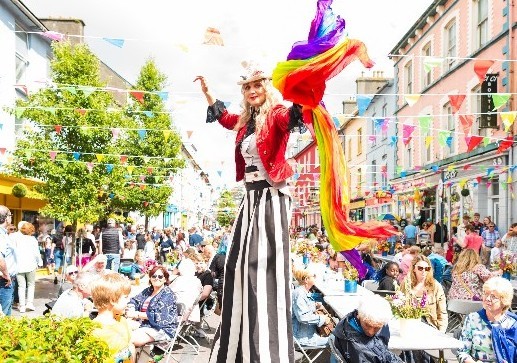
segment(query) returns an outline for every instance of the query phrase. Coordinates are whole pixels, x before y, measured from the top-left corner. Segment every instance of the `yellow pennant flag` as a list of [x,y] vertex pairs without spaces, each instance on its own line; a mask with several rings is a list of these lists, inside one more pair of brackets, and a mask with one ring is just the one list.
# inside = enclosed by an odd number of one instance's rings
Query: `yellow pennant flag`
[[163,134],[166,142],[167,142],[171,134],[171,130],[163,130]]
[[420,94],[408,94],[404,96],[405,98],[405,100],[410,107],[417,103],[417,102],[421,96]]
[[104,155],[102,154],[96,154],[97,161],[100,163],[104,160]]
[[128,173],[131,174],[132,174],[133,170],[134,170],[135,166],[131,165],[128,165],[127,168]]
[[514,181],[513,180],[511,174],[509,174],[507,179],[507,183],[510,184]]
[[512,111],[510,112],[502,112],[500,113],[503,123],[505,131],[508,132],[513,124],[517,116],[517,111]]
[[465,189],[464,188],[467,182],[467,179],[462,179],[461,181],[460,179],[459,185],[461,189]]
[[455,169],[454,165],[449,165],[447,168],[448,171],[453,171]]
[[432,142],[433,138],[432,136],[426,136],[425,139],[425,145],[427,149],[429,148]]

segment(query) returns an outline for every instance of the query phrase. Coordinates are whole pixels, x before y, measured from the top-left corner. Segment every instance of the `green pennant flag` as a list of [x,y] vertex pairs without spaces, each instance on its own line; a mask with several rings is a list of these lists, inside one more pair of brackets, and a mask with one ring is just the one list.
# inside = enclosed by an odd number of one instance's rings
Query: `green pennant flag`
[[424,116],[419,116],[419,123],[423,134],[428,134],[429,132],[430,126],[432,122],[432,116],[428,115],[422,115]]
[[87,86],[79,86],[79,88],[83,93],[85,97],[87,97],[92,94],[92,93],[96,91],[96,89],[95,87]]
[[484,137],[483,140],[483,146],[486,147],[489,143],[490,145],[490,138],[488,137]]
[[21,107],[17,107],[16,106],[15,111],[16,118],[20,119],[23,114],[25,110],[26,109]]
[[437,67],[441,65],[443,62],[443,58],[439,58],[427,57],[424,61],[424,69],[425,73],[429,73],[432,69]]
[[67,86],[62,88],[65,90],[66,90],[75,95],[76,93],[77,95],[77,91],[76,87],[72,86]]
[[400,174],[401,173],[403,169],[402,166],[397,166],[396,169],[396,174]]
[[447,144],[447,138],[449,137],[450,133],[449,131],[440,131],[438,134],[438,142],[441,147],[445,147]]
[[503,190],[507,190],[507,186],[508,187],[506,182],[502,181],[500,181],[501,187],[502,185]]
[[509,99],[511,95],[507,93],[499,93],[497,94],[492,94],[492,98],[494,105],[493,111],[494,110],[496,110],[505,104]]

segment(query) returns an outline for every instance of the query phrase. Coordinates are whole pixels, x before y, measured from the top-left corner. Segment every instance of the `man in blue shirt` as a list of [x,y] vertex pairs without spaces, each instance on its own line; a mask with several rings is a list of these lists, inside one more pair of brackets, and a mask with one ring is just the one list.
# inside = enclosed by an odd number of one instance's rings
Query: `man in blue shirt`
[[411,246],[416,244],[416,237],[418,233],[418,229],[416,226],[417,222],[416,221],[412,223],[414,224],[409,224],[404,228],[405,242],[407,244]]
[[11,223],[12,214],[6,206],[0,205],[0,270],[1,274],[0,279],[0,304],[2,309],[2,313],[6,315],[11,315],[12,303],[13,303],[17,262],[16,264],[16,253],[13,242],[10,239],[7,232],[7,225]]
[[189,230],[189,245],[193,247],[196,247],[200,245],[203,240],[203,238],[198,232],[196,227],[191,227]]
[[444,256],[446,251],[441,247],[435,247],[432,249],[425,249],[422,253],[429,258],[433,269],[433,276],[438,282],[442,283],[443,279],[443,275],[446,267],[448,263]]

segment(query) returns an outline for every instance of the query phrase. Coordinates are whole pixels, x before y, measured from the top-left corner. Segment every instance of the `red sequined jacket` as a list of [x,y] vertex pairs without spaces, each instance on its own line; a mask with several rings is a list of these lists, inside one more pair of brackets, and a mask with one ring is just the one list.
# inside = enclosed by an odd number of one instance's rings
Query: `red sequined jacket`
[[[288,108],[280,104],[275,106],[269,111],[264,124],[256,141],[261,160],[268,174],[272,181],[277,182],[283,181],[294,174],[292,167],[285,158],[285,154],[290,132],[297,127],[303,132],[306,130],[303,124],[301,106],[297,105]],[[217,100],[213,105],[208,107],[207,114],[207,122],[212,122],[217,121],[224,127],[228,129],[233,130],[239,119],[239,115],[229,113],[226,109],[223,102]],[[240,145],[246,133],[246,125],[238,130],[235,143],[236,180],[239,181],[244,178],[245,168],[245,161],[240,150]]]

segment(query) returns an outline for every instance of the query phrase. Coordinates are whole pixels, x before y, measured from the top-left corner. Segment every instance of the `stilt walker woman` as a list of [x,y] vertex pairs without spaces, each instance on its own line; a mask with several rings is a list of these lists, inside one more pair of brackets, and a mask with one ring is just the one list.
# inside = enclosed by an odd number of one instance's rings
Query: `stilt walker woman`
[[291,214],[291,201],[286,180],[295,173],[284,156],[290,132],[295,130],[304,131],[300,106],[285,107],[277,100],[269,76],[250,64],[238,84],[242,86],[243,102],[243,112],[239,115],[229,113],[222,102],[211,95],[206,80],[201,76],[197,77],[208,102],[207,122],[217,121],[225,128],[237,131],[235,151],[237,181],[244,180],[246,193],[232,229],[230,248],[227,254],[223,292],[221,324],[215,336],[210,362],[294,362],[294,351],[292,330],[290,285],[291,281],[290,262],[289,229]]

